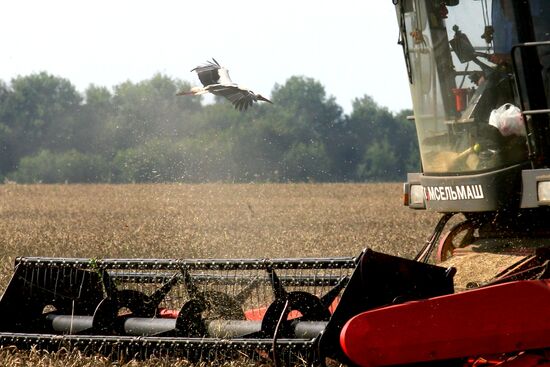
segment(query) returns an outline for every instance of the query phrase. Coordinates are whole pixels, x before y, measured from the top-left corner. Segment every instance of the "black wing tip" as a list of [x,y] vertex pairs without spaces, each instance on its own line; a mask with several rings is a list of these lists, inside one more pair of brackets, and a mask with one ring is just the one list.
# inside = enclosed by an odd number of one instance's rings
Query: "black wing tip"
[[239,101],[236,101],[234,105],[235,109],[236,109],[242,112],[243,110],[243,101],[241,100],[237,100]]
[[200,69],[207,67],[214,67],[217,69],[221,68],[221,66],[214,57],[212,60],[213,61],[207,60],[205,64],[197,66],[189,71],[192,72],[197,71]]
[[247,100],[246,102],[245,98],[241,98],[233,103],[235,109],[241,111],[241,112],[246,110],[248,107]]

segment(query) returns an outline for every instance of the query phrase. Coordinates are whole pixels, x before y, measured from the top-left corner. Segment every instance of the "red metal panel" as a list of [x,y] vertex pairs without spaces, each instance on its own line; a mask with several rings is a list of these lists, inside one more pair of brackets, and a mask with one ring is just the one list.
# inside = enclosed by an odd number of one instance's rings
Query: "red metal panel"
[[550,280],[512,282],[434,298],[385,307],[361,313],[348,321],[341,332],[340,343],[345,354],[355,363],[362,366],[380,366],[467,357],[542,348],[550,348]]

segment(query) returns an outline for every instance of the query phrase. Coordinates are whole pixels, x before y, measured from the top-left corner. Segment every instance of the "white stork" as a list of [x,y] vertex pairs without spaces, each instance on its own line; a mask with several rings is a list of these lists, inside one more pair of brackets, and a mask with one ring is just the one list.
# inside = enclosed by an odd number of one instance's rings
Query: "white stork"
[[209,93],[227,98],[236,108],[241,111],[245,110],[255,102],[262,101],[272,103],[271,101],[259,94],[253,92],[247,88],[239,85],[235,83],[230,79],[228,70],[222,66],[213,58],[213,62],[208,60],[206,64],[192,69],[191,72],[196,71],[203,87],[192,87],[190,91],[182,91],[177,93],[177,95],[199,95]]

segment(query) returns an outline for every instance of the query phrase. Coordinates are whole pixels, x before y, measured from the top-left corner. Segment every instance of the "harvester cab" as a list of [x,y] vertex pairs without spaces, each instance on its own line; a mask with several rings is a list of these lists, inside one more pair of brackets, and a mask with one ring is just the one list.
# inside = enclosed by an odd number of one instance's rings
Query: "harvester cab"
[[[91,353],[102,353],[118,359],[158,357],[181,358],[209,363],[244,357],[280,365],[326,364],[326,360],[361,366],[423,365],[470,366],[548,366],[550,362],[550,253],[548,249],[550,210],[550,143],[548,97],[550,57],[550,0],[394,0],[409,78],[422,163],[422,173],[409,174],[405,190],[408,207],[444,213],[432,236],[415,259],[406,259],[366,249],[356,257],[271,259],[88,259],[17,257],[13,276],[0,300],[0,346],[54,350],[76,348]],[[486,281],[456,291],[457,267],[427,263],[437,244],[440,261],[471,245],[480,251],[494,244],[506,248],[519,244],[529,250]],[[448,220],[456,213],[463,213],[465,218],[440,239]]]
[[[550,1],[472,0],[421,1],[395,0],[400,32],[400,42],[403,48],[409,79],[422,165],[422,173],[410,173],[404,188],[406,205],[414,209],[428,209],[443,213],[463,213],[467,221],[456,228],[461,232],[470,231],[469,242],[473,242],[472,234],[486,238],[505,237],[514,239],[538,236],[538,244],[550,235],[547,224],[550,218],[550,131],[548,106],[550,85]],[[447,258],[456,246],[446,243],[439,251],[440,260]]]

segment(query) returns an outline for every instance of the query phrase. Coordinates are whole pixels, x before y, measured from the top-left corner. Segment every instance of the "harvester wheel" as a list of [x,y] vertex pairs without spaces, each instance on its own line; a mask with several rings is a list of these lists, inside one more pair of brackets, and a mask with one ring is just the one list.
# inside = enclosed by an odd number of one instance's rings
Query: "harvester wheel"
[[[287,313],[283,317],[283,322],[278,331],[278,336],[286,338],[293,337],[291,323],[296,320],[307,321],[328,321],[331,315],[329,309],[323,305],[319,297],[303,291],[288,292],[286,297],[282,298],[277,298],[267,309],[262,321],[261,329],[263,336],[273,338],[276,331],[278,322],[283,312]],[[296,310],[299,316],[293,319],[288,319],[289,313]],[[285,304],[288,299],[288,306],[285,311]]]
[[440,239],[438,247],[436,261],[439,263],[448,259],[454,255],[454,251],[458,248],[463,248],[471,243],[474,237],[474,232],[475,228],[473,223],[470,221],[465,221],[455,225]]
[[150,297],[143,293],[139,291],[128,289],[117,291],[118,312],[125,308],[129,310],[134,317],[144,317],[151,318],[156,316],[158,308],[158,304],[152,302]]
[[205,337],[207,334],[207,330],[202,314],[205,310],[205,304],[201,300],[195,299],[191,299],[184,304],[179,313],[176,323],[176,328],[178,335],[186,337]]
[[207,329],[205,325],[205,320],[213,320],[217,319],[230,320],[245,320],[246,318],[241,304],[233,297],[225,293],[217,291],[206,291],[197,293],[194,298],[186,302],[180,311],[177,320],[176,325],[179,335],[190,337],[203,337],[207,335]]
[[118,306],[117,301],[109,297],[106,297],[100,302],[95,311],[93,317],[92,326],[95,333],[107,334],[111,334],[115,331],[116,327],[115,323],[118,310]]

